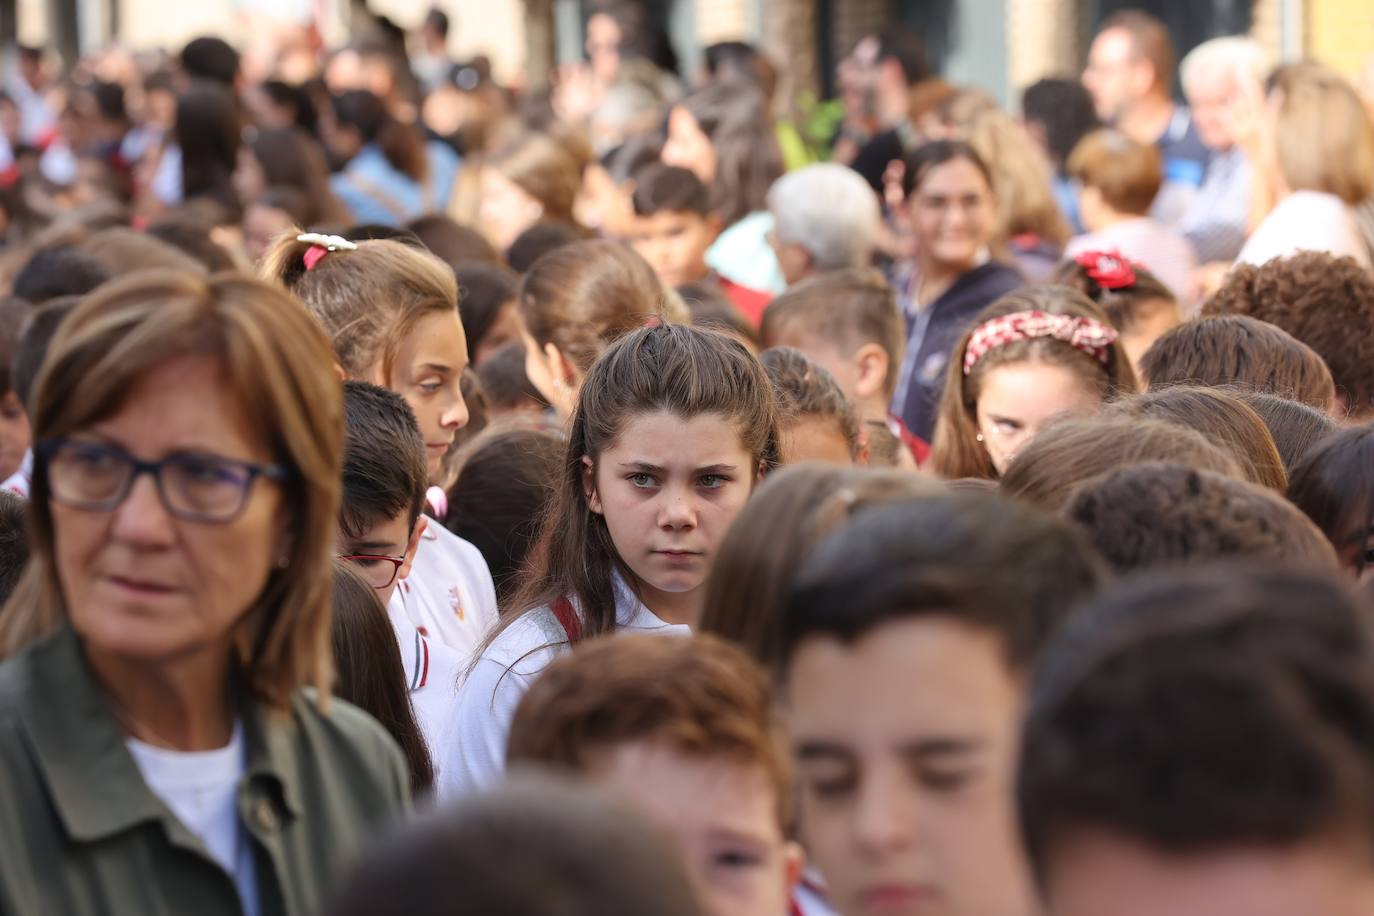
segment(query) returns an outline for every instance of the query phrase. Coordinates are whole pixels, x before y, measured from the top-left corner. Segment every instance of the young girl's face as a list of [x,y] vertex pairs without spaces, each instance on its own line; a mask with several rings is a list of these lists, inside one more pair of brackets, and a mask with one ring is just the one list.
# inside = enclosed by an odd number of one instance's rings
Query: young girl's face
[[1060,417],[1086,415],[1101,407],[1101,394],[1071,370],[1057,365],[1035,362],[1016,362],[992,368],[984,376],[976,407],[978,429],[996,471],[1002,475],[1020,450],[1046,426]]
[[672,108],[668,123],[668,136],[661,153],[662,162],[667,165],[681,167],[693,172],[708,188],[712,185],[717,167],[717,155],[711,140],[691,113],[681,106]]
[[966,271],[976,265],[978,257],[991,241],[996,222],[995,204],[990,186],[979,168],[967,159],[952,159],[929,169],[908,199],[908,208],[922,256],[929,263],[945,270]]
[[426,450],[427,464],[431,481],[435,481],[441,473],[443,458],[459,430],[468,422],[469,414],[461,389],[462,374],[468,363],[466,340],[461,322],[456,310],[431,313],[420,319],[398,348],[390,379],[373,378],[375,382],[402,395],[415,413]]
[[483,168],[480,177],[480,221],[491,242],[502,252],[509,248],[519,235],[536,223],[543,216],[543,207],[533,196],[493,168]]
[[743,443],[736,423],[719,414],[705,413],[687,419],[665,410],[635,415],[626,421],[616,442],[603,449],[595,463],[586,458],[587,501],[592,511],[604,517],[617,554],[637,579],[647,606],[661,614],[655,604],[676,605],[684,593],[693,593],[707,578],[721,539],[752,491],[758,464]]

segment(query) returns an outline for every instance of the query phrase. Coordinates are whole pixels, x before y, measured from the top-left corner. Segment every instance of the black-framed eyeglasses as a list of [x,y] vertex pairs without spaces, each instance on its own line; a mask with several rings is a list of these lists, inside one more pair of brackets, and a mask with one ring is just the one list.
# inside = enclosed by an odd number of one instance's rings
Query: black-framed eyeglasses
[[342,555],[338,558],[354,564],[364,579],[375,589],[386,589],[394,583],[405,560],[405,556],[398,557],[368,554],[354,554],[350,555]]
[[260,477],[283,481],[289,473],[280,466],[253,463],[205,453],[175,453],[155,462],[137,459],[126,450],[112,444],[70,439],[42,439],[35,448],[52,499],[59,504],[84,511],[103,512],[112,511],[126,499],[136,479],[145,472],[153,477],[162,505],[171,516],[187,521],[206,523],[229,523],[238,517],[247,505],[254,482]]

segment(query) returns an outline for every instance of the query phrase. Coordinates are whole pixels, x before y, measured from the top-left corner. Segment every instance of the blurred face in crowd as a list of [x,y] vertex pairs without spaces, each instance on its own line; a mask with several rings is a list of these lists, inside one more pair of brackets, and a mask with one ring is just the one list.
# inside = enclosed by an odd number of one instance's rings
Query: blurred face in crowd
[[801,838],[809,856],[826,880],[831,902],[846,916],[912,916],[935,913],[957,916],[1031,916],[1035,911],[1034,896],[1018,838],[1013,803],[1013,781],[1022,705],[1022,682],[1007,666],[1004,648],[995,635],[948,618],[925,617],[883,624],[849,644],[827,635],[805,638],[793,654],[786,680],[785,718],[799,768]]
[[474,367],[481,364],[483,360],[512,343],[520,340],[520,323],[517,316],[515,303],[512,299],[501,306],[474,353],[472,363]]
[[[170,514],[151,475],[137,475],[125,499],[109,511],[76,508],[51,499],[57,572],[71,621],[95,667],[108,674],[149,665],[203,665],[218,671],[229,659],[233,630],[250,611],[287,546],[280,486],[262,477],[252,481],[240,513],[224,522],[188,521]],[[163,487],[215,506],[236,505],[246,473],[223,460],[269,464],[274,457],[255,432],[236,394],[229,389],[218,360],[184,355],[149,371],[136,383],[114,415],[66,437],[71,446],[53,455],[47,469],[50,488],[101,498],[110,494],[121,451],[147,462],[178,455],[193,461],[171,476],[164,469]]]
[[267,178],[265,170],[249,144],[244,144],[239,150],[236,167],[232,177],[233,184],[240,201],[246,205],[259,198],[267,189]]
[[613,17],[604,13],[597,13],[590,17],[587,24],[586,50],[593,74],[605,86],[614,81],[620,62],[620,45],[623,37],[621,28]]
[[593,162],[584,169],[582,183],[574,208],[574,216],[581,225],[597,230],[608,236],[622,238],[628,236],[632,223],[635,218],[630,194],[616,184],[610,173],[598,163]]
[[381,379],[381,365],[377,366],[372,381],[402,395],[415,413],[425,446],[429,473],[433,481],[441,474],[443,459],[458,431],[468,423],[469,414],[461,389],[461,379],[468,362],[466,338],[456,309],[450,312],[433,312],[422,317],[402,342],[396,353],[390,379]]
[[692,172],[709,188],[714,180],[718,162],[717,155],[711,140],[691,113],[681,106],[676,106],[670,112],[668,124],[668,136],[661,153],[661,159],[664,164],[684,168]]
[[801,871],[801,853],[795,845],[787,842],[778,821],[777,791],[763,765],[720,755],[687,753],[664,741],[648,739],[620,744],[601,755],[589,775],[595,781],[610,788],[677,840],[702,896],[705,912],[711,916],[780,916],[788,911],[789,894]]
[[890,399],[885,389],[889,360],[886,352],[880,344],[864,343],[855,347],[840,339],[828,339],[803,327],[800,322],[787,322],[763,343],[765,347],[785,346],[800,350],[810,359],[830,372],[849,400],[870,419],[885,419],[887,412],[887,403]]
[[974,267],[985,252],[995,228],[996,215],[991,187],[980,169],[967,159],[955,158],[929,168],[913,190],[907,204],[921,260],[926,268],[947,272],[962,273]]
[[26,412],[16,392],[11,389],[0,400],[0,482],[19,471],[26,450],[30,448],[32,440],[31,430]]
[[480,189],[480,221],[491,242],[501,251],[507,250],[520,234],[535,224],[543,215],[543,207],[540,202],[518,185],[495,169],[485,167],[481,170]]
[[855,463],[848,441],[838,421],[834,417],[804,416],[781,427],[781,445],[782,463],[789,464],[812,461],[843,465],[851,465]]
[[696,593],[709,572],[721,539],[751,493],[756,475],[754,462],[743,444],[736,423],[719,414],[705,413],[686,419],[666,410],[638,414],[627,420],[615,442],[603,450],[595,462],[584,457],[587,500],[591,511],[603,516],[616,552],[638,581],[648,608],[681,606],[683,596]]
[[[379,521],[353,539],[341,530],[336,530],[336,549],[338,556],[348,558],[363,578],[375,589],[383,605],[387,604],[400,581],[409,575],[420,540],[428,522],[422,514],[412,526],[409,517],[409,510],[404,510],[393,518]],[[399,565],[392,560],[401,560]]]
[[627,239],[635,250],[651,265],[665,286],[676,287],[701,281],[707,277],[706,252],[718,234],[716,222],[691,211],[661,211],[652,215],[635,217],[629,228]]
[[1130,35],[1124,29],[1106,29],[1094,39],[1090,48],[1088,62],[1082,77],[1083,84],[1092,97],[1098,117],[1108,123],[1114,122],[1139,99],[1149,92],[1154,82],[1153,74],[1149,64],[1136,56]]
[[1098,390],[1087,385],[1081,377],[1065,367],[1039,362],[1013,362],[994,367],[983,374],[976,409],[977,426],[993,464],[999,474],[1003,473],[1019,451],[1047,426],[1060,418],[1087,415],[1097,411],[1102,404]]
[[1051,853],[1047,877],[1047,899],[1055,916],[1227,916],[1240,913],[1249,916],[1343,916],[1374,911],[1374,871],[1370,867],[1366,848],[1348,838],[1333,837],[1300,842],[1287,847],[1245,847],[1182,855],[1167,855],[1133,840],[1104,831],[1088,829],[1069,837]]
[[295,226],[295,220],[288,212],[277,208],[254,203],[246,209],[243,223],[245,250],[252,261],[257,262],[276,238],[290,231]]
[[1221,151],[1229,150],[1236,143],[1231,127],[1231,113],[1239,88],[1235,75],[1220,67],[1214,67],[1203,71],[1195,77],[1191,84],[1184,87],[1191,115],[1200,140],[1210,149]]

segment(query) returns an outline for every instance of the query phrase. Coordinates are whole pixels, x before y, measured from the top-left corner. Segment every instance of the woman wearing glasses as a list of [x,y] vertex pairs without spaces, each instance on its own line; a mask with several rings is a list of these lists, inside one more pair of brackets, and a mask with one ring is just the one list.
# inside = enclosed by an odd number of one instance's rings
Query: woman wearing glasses
[[280,290],[250,279],[149,273],[110,283],[76,309],[58,332],[37,385],[32,414],[37,445],[31,512],[33,560],[0,619],[0,847],[0,913],[314,913],[334,876],[372,832],[408,807],[408,780],[401,754],[375,723],[343,702],[327,700],[330,677],[329,608],[333,524],[339,501],[342,425],[340,395],[329,345],[302,306]]

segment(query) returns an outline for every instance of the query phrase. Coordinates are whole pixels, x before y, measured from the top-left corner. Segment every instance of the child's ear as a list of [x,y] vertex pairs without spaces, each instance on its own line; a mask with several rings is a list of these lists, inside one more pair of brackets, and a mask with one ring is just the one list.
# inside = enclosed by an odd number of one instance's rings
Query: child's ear
[[398,571],[397,579],[405,579],[409,574],[416,556],[421,538],[427,528],[428,520],[422,512],[418,517],[406,546],[404,562]]
[[865,400],[881,396],[889,369],[889,358],[885,349],[877,343],[865,343],[856,351],[854,359],[857,370],[854,393],[857,399]]
[[595,464],[590,457],[584,455],[582,459],[583,468],[582,473],[582,479],[584,494],[588,507],[593,513],[600,515],[604,514],[603,506],[596,488],[595,471]]

